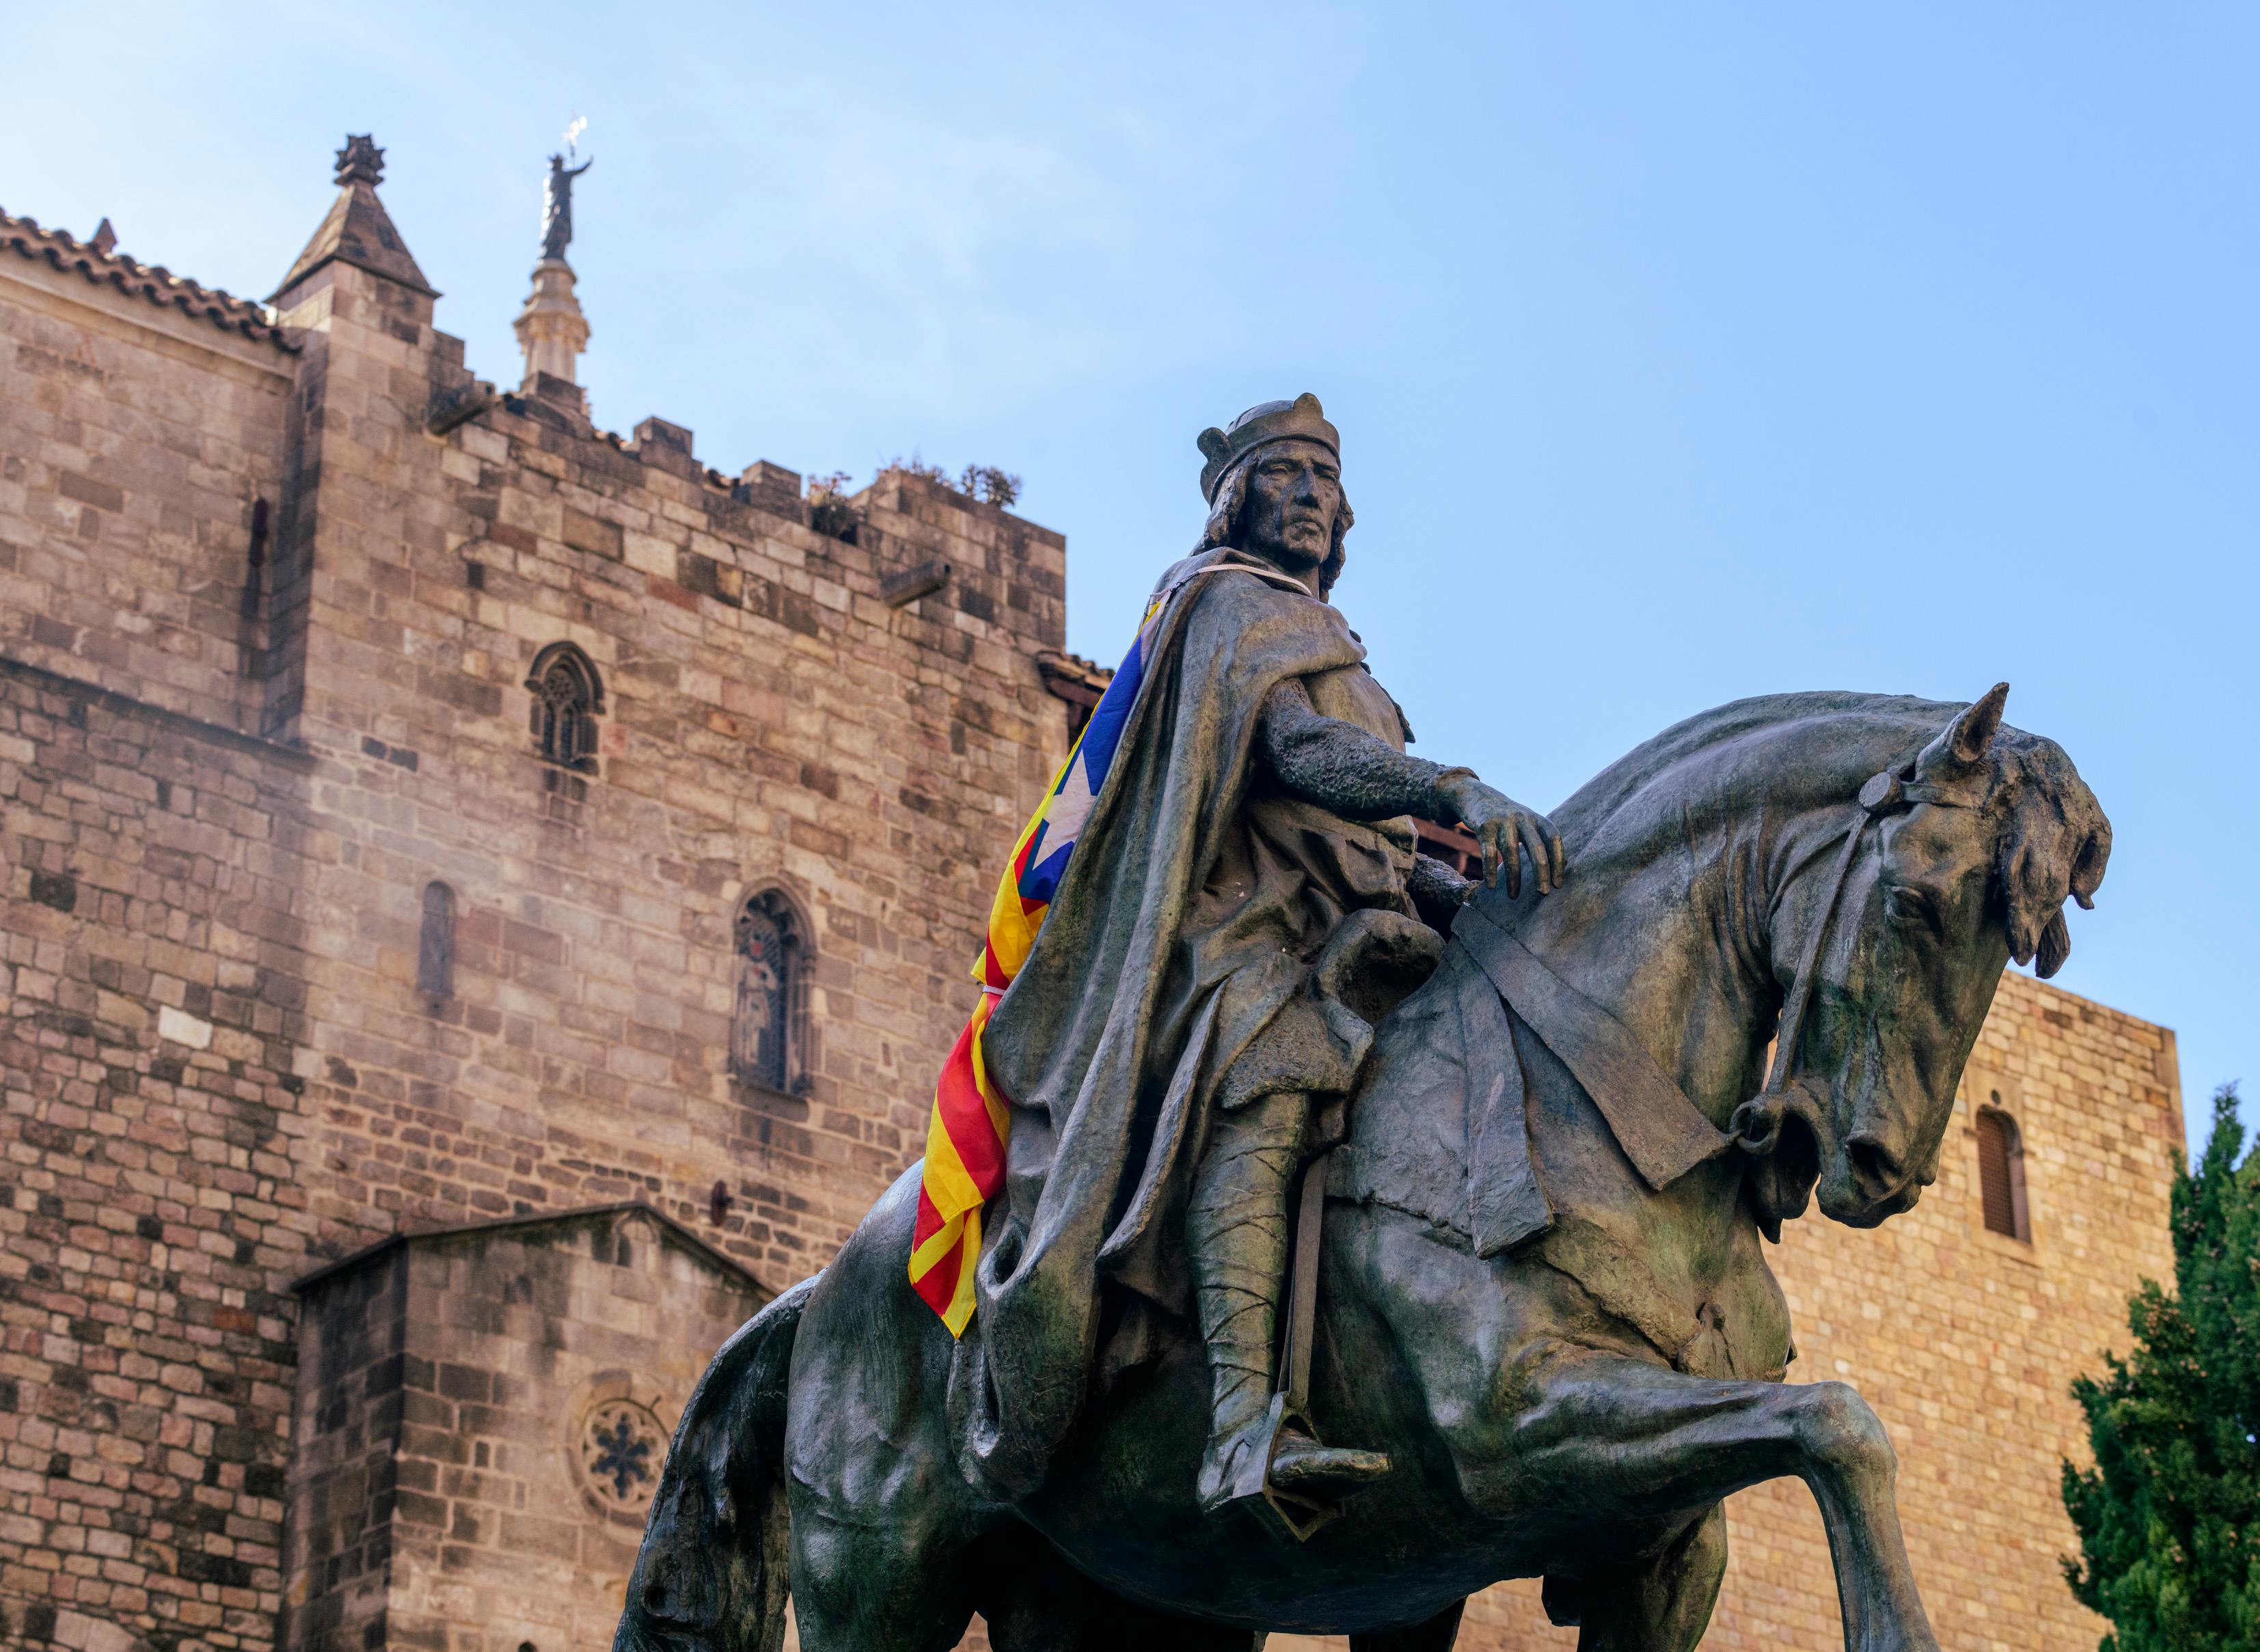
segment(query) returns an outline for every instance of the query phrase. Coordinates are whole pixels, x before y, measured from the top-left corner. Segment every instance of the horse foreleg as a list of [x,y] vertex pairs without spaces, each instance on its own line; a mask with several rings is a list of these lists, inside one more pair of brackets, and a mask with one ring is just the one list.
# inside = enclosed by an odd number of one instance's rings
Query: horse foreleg
[[1592,1509],[1608,1522],[1643,1523],[1676,1511],[1699,1511],[1749,1485],[1792,1474],[1813,1491],[1826,1525],[1837,1579],[1846,1646],[1850,1652],[1935,1652],[1937,1644],[1920,1600],[1895,1507],[1896,1457],[1878,1418],[1852,1388],[1841,1383],[1784,1384],[1702,1379],[1620,1356],[1581,1353],[1555,1357],[1536,1372],[1513,1435],[1518,1463],[1541,1506]]
[[804,1495],[794,1498],[790,1597],[801,1652],[948,1652],[962,1640],[974,1611],[974,1582],[964,1562],[965,1543],[952,1539],[935,1515],[940,1499],[886,1508],[868,1518],[836,1519]]
[[1727,1560],[1727,1529],[1723,1506],[1714,1505],[1707,1513],[1691,1523],[1661,1554],[1634,1566],[1577,1580],[1548,1577],[1544,1593],[1546,1610],[1555,1623],[1579,1626],[1578,1652],[1691,1652],[1700,1641],[1716,1602]]
[[1148,1607],[1113,1593],[1072,1568],[1040,1536],[1025,1527],[1009,1527],[983,1541],[977,1557],[983,1572],[978,1598],[994,1652],[1148,1652],[1158,1646],[1177,1652],[1249,1652],[1259,1638],[1246,1629],[1233,1629]]
[[1451,1652],[1466,1605],[1463,1598],[1425,1622],[1407,1628],[1350,1634],[1349,1639],[1351,1652]]

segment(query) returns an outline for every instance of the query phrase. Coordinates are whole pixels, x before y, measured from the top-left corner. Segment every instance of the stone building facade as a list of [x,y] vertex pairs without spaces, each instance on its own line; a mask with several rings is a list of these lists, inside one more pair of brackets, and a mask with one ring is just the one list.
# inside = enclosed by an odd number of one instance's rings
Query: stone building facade
[[[817,1268],[921,1144],[934,1061],[962,1023],[995,862],[1065,751],[1070,711],[1041,668],[1063,642],[1063,540],[921,478],[890,473],[814,526],[797,475],[764,462],[725,477],[697,459],[690,431],[652,418],[626,441],[591,427],[577,386],[551,374],[501,395],[465,371],[461,342],[434,329],[433,292],[349,146],[335,206],[267,307],[232,298],[23,219],[0,218],[0,1644],[32,1648],[590,1648],[604,1639],[572,1588],[505,1589],[485,1560],[519,1531],[536,1569],[567,1564],[526,1511],[553,1499],[540,1475],[405,1454],[340,1514],[334,1452],[378,1450],[359,1406],[425,1439],[447,1406],[507,1409],[609,1371],[662,1417],[746,1305]],[[418,1347],[422,1301],[507,1300],[467,1238],[294,1284],[388,1237],[634,1205],[676,1238],[630,1241],[636,1270],[605,1263],[571,1221],[504,1267],[562,1328],[510,1360]],[[341,1292],[412,1309],[392,1330],[336,1331]],[[517,1513],[411,1477],[516,1476]],[[467,1310],[466,1333],[504,1337],[514,1306]],[[483,1371],[484,1399],[445,1389],[451,1365]],[[697,1334],[621,1339],[637,1321]],[[476,1597],[490,1617],[441,1618]]]
[[[781,466],[710,470],[683,428],[649,418],[626,441],[593,427],[578,386],[547,372],[505,393],[475,379],[378,192],[380,155],[349,143],[333,207],[268,303],[239,300],[24,219],[0,217],[0,1645],[83,1651],[583,1652],[606,1644],[658,1438],[713,1347],[758,1301],[821,1264],[883,1186],[919,1153],[935,1061],[958,1031],[994,869],[1104,679],[1063,654],[1064,541],[1001,509],[898,471],[818,509]],[[2064,1381],[2118,1335],[2124,1292],[2165,1264],[2163,1192],[2180,1138],[2170,1034],[2011,977],[1971,1074],[2022,1126],[2029,1243],[1973,1227],[1970,1166],[1955,1159],[1917,1214],[1873,1236],[1804,1223],[1782,1251],[1807,1375],[1852,1374],[1896,1430],[1913,1546],[1950,1647],[2074,1645],[2094,1633],[2056,1580],[2055,1456],[2074,1442]],[[1829,1643],[1834,1616],[1810,1500],[1794,1485],[1744,1497],[1714,1644]],[[1530,1591],[1501,1591],[1472,1607],[1464,1645],[1547,1644]]]
[[290,1644],[451,1648],[471,1625],[492,1645],[609,1646],[653,1488],[682,1406],[713,1350],[768,1298],[743,1267],[641,1203],[392,1237],[303,1280],[293,1468],[284,1526]]

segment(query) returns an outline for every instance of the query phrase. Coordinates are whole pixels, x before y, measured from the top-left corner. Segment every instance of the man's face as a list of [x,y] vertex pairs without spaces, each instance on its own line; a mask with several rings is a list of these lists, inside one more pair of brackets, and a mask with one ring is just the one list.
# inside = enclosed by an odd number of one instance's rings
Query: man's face
[[1321,565],[1332,549],[1334,527],[1342,502],[1339,466],[1333,453],[1320,443],[1293,438],[1264,447],[1252,460],[1240,533],[1241,548],[1299,575]]

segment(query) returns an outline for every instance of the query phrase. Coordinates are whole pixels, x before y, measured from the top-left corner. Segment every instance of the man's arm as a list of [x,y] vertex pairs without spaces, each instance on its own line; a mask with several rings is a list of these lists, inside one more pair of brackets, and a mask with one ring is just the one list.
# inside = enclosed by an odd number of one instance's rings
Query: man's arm
[[1427,855],[1416,853],[1413,868],[1406,881],[1406,891],[1421,919],[1441,933],[1449,934],[1454,915],[1477,887],[1445,862]]
[[1466,768],[1447,768],[1405,753],[1364,730],[1317,712],[1301,680],[1290,677],[1270,691],[1262,709],[1257,737],[1258,753],[1272,778],[1286,791],[1351,820],[1379,820],[1404,815],[1467,825],[1483,845],[1487,881],[1497,882],[1503,872],[1511,895],[1520,892],[1520,851],[1527,848],[1541,892],[1549,891],[1563,874],[1559,836],[1547,819],[1485,785]]
[[1435,789],[1447,771],[1437,764],[1407,754],[1358,726],[1317,712],[1301,680],[1289,677],[1276,687],[1264,702],[1257,746],[1272,777],[1288,792],[1351,820],[1372,821],[1407,815],[1441,820],[1447,807]]

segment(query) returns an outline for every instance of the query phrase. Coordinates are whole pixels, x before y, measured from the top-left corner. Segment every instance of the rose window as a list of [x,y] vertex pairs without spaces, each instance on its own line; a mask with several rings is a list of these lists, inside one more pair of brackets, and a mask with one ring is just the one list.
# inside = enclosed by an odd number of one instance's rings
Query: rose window
[[591,1407],[581,1429],[580,1456],[584,1480],[598,1499],[609,1507],[639,1513],[650,1505],[666,1452],[667,1437],[656,1417],[646,1407],[629,1400],[612,1399]]

